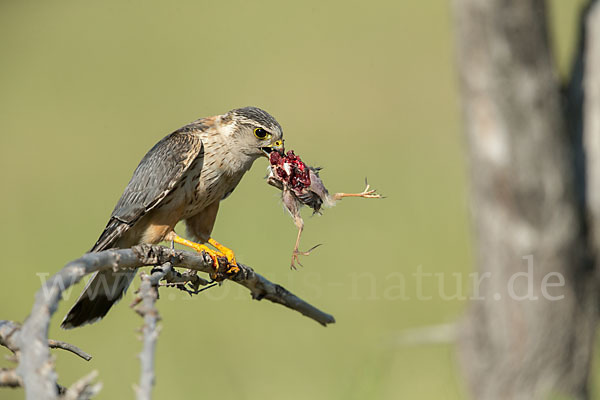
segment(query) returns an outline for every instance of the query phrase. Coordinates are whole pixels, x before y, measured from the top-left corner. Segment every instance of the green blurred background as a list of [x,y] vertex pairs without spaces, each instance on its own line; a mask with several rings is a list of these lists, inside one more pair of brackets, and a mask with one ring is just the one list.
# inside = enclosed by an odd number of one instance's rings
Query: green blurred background
[[[451,343],[407,343],[402,339],[416,328],[452,323],[460,317],[467,303],[463,299],[443,300],[436,278],[426,279],[422,292],[432,300],[418,300],[412,274],[419,268],[428,273],[442,273],[446,294],[468,294],[468,273],[473,270],[466,193],[467,179],[457,91],[450,4],[443,0],[302,2],[100,1],[52,1],[0,0],[0,137],[2,282],[0,286],[0,319],[24,320],[40,282],[39,273],[51,274],[92,247],[141,156],[161,137],[192,120],[251,104],[270,111],[284,127],[286,144],[309,163],[325,167],[323,177],[330,190],[362,191],[365,176],[388,199],[377,201],[347,199],[321,217],[307,217],[302,247],[324,242],[296,273],[288,268],[296,227],[280,205],[277,191],[264,182],[266,160],[259,160],[221,210],[213,237],[236,250],[238,259],[337,317],[337,324],[326,328],[280,306],[251,300],[246,290],[227,283],[192,299],[173,289],[163,289],[159,308],[163,319],[157,354],[156,398],[291,399],[461,399],[467,397]],[[82,283],[73,290],[52,321],[50,337],[74,343],[95,356],[89,364],[66,352],[54,351],[61,384],[67,385],[96,368],[104,385],[100,399],[133,398],[132,385],[138,381],[141,319],[129,308],[132,290],[102,323],[71,331],[58,330],[60,320],[81,289]],[[560,73],[567,74],[581,1],[550,0],[552,32]],[[1,399],[23,398],[22,390],[1,390]],[[452,273],[460,273],[460,288]],[[2,358],[0,366],[12,365]]]

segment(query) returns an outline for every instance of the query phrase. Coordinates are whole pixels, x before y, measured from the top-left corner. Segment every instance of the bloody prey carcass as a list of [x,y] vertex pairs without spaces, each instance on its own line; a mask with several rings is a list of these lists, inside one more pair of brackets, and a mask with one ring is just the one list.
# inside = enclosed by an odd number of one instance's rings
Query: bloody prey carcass
[[313,213],[320,213],[322,207],[331,207],[338,201],[345,197],[382,198],[375,190],[369,190],[368,184],[362,193],[337,193],[330,195],[319,175],[320,168],[308,167],[292,150],[284,154],[272,151],[269,156],[270,166],[270,173],[268,177],[268,183],[282,190],[282,199],[283,203],[291,215],[298,229],[298,234],[292,256],[291,267],[295,269],[297,264],[301,265],[298,259],[299,255],[309,255],[318,245],[305,252],[299,251],[299,244],[304,225],[300,212],[301,205],[305,205],[313,209]]

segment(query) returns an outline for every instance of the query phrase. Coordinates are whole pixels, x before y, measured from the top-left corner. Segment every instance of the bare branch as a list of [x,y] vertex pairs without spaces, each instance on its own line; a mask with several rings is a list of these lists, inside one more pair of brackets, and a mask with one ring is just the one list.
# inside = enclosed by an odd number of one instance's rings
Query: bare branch
[[[0,320],[0,344],[13,352],[15,362],[19,362],[20,350],[19,345],[20,341],[19,338],[21,331],[21,324],[12,321],[4,320]],[[23,386],[23,381],[14,369],[0,368],[0,387],[12,387],[14,388]],[[53,348],[60,348],[71,352],[83,358],[87,361],[91,360],[91,356],[82,350],[75,346],[65,342],[53,340],[49,340],[49,346]],[[59,395],[66,393],[67,389],[56,383],[56,389]],[[79,397],[79,399],[85,399],[90,397]]]
[[18,340],[19,332],[21,328],[21,325],[13,321],[5,320],[0,320],[0,345],[4,346],[16,354],[19,349]]
[[[240,271],[233,275],[228,275],[222,270],[217,273],[216,280],[228,279],[249,289],[253,298],[257,300],[265,299],[283,305],[300,313],[314,320],[324,326],[335,322],[334,317],[320,310],[294,295],[281,286],[273,283],[259,274],[255,273],[252,268],[238,262]],[[141,257],[147,259],[144,261],[154,261],[151,265],[159,265],[170,260],[173,267],[185,267],[199,272],[214,273],[211,260],[208,255],[183,251],[176,251],[160,246],[141,245],[133,248],[132,250],[139,253]]]
[[[189,270],[182,273],[173,269],[166,275],[164,286],[169,286],[176,287],[180,290],[184,291],[191,295],[196,294],[210,287],[209,286],[199,290],[200,286],[206,286],[211,284],[211,281],[202,278],[198,275],[198,271],[193,270]],[[190,288],[186,287],[189,282]]]
[[[57,273],[48,279],[36,294],[31,313],[24,324],[18,342],[22,352],[17,372],[22,377],[28,399],[56,399],[58,395],[56,385],[56,376],[50,356],[47,335],[51,316],[56,311],[62,292],[80,280],[86,275],[98,271],[138,268],[149,265],[162,265],[169,261],[173,267],[183,267],[202,272],[213,273],[212,260],[208,255],[174,250],[160,246],[141,245],[130,249],[109,250],[95,253],[89,253],[67,265]],[[240,270],[234,275],[228,275],[223,271],[217,272],[217,280],[229,279],[249,289],[253,298],[259,300],[264,298],[297,311],[323,325],[335,322],[334,318],[300,299],[279,285],[273,283],[255,272],[249,267],[239,264]]]
[[[23,387],[23,382],[21,378],[17,373],[15,369],[5,368],[0,368],[0,387],[4,387],[15,388]],[[57,384],[57,390],[60,396],[67,392],[67,388],[61,385]]]
[[152,389],[155,383],[154,362],[156,343],[159,331],[157,324],[160,319],[159,314],[155,306],[156,301],[158,298],[158,283],[173,271],[171,263],[167,262],[160,268],[154,268],[150,276],[142,272],[141,277],[142,282],[139,289],[138,298],[141,299],[141,304],[136,310],[144,319],[144,326],[142,327],[143,337],[143,349],[139,356],[141,364],[141,372],[139,385],[136,389],[136,395],[138,400],[147,400],[151,399]]
[[324,326],[336,322],[333,316],[323,312],[310,304],[299,298],[280,285],[271,282],[259,274],[255,273],[253,269],[245,265],[238,263],[240,268],[240,272],[230,279],[245,287],[251,291],[252,298],[256,300],[266,299],[272,302],[277,303],[301,313],[305,316],[314,320]]
[[76,382],[70,387],[69,387],[61,398],[65,400],[87,400],[93,397],[100,391],[102,387],[101,383],[92,384],[92,381],[96,379],[98,375],[97,371],[92,371],[91,373],[85,376]]
[[48,342],[50,348],[56,348],[65,350],[77,355],[87,361],[91,360],[92,356],[87,353],[76,346],[65,342],[51,339],[50,338]]
[[14,369],[0,368],[0,387],[8,387],[15,388],[23,386],[22,381]]
[[[20,336],[21,324],[13,321],[5,320],[0,320],[0,345],[4,346],[16,354],[18,353],[19,349],[18,337]],[[48,344],[50,348],[56,348],[66,350],[88,361],[93,357],[76,346],[65,342],[51,339],[49,339]]]

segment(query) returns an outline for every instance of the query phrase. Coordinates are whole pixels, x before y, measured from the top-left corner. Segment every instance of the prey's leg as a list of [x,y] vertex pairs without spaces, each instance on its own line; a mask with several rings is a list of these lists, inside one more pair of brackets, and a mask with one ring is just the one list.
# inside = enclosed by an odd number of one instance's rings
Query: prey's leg
[[299,245],[304,226],[304,223],[302,219],[299,214],[294,216],[294,222],[298,229],[298,233],[297,237],[292,256],[291,265],[291,269],[297,269],[297,265],[302,266],[299,260],[299,255],[306,256],[310,255],[312,251],[316,248],[320,246],[320,244],[317,244],[307,251],[299,251]]
[[345,197],[352,197],[373,198],[382,198],[382,196],[376,193],[376,190],[372,189],[370,189],[370,185],[366,182],[366,188],[360,193],[335,193],[333,196],[334,201],[336,201],[340,200]]

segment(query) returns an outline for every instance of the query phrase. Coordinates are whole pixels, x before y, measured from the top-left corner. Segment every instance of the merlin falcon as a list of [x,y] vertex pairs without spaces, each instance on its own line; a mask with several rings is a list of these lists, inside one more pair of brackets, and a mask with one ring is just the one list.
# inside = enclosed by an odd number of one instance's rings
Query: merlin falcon
[[[154,244],[164,241],[170,241],[209,253],[218,269],[220,256],[227,258],[229,269],[237,269],[234,252],[211,238],[220,202],[231,194],[255,160],[274,151],[283,153],[283,134],[281,126],[270,114],[256,107],[246,107],[232,110],[225,114],[197,120],[163,138],[144,156],[112,212],[109,222],[90,252],[96,252],[117,248],[128,248],[141,243]],[[64,318],[61,327],[67,329],[95,322],[104,317],[113,305],[121,299],[135,276],[136,270],[123,272],[105,271],[94,274],[75,304]],[[180,220],[185,221],[187,232],[191,240],[180,237],[173,229]],[[216,249],[208,248],[207,243]]]

